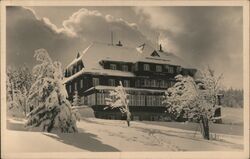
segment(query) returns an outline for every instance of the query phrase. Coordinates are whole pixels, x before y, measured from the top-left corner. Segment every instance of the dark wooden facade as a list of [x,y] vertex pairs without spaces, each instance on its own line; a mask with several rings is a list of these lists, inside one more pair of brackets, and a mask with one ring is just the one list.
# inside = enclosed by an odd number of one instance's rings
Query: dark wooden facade
[[[103,109],[106,105],[103,97],[102,103],[98,103],[100,93],[103,93],[105,97],[109,96],[107,90],[95,90],[95,86],[112,86],[114,87],[118,85],[121,80],[125,87],[153,90],[162,90],[161,92],[157,91],[155,92],[153,91],[149,93],[146,91],[133,91],[127,92],[132,96],[137,96],[131,99],[130,98],[131,103],[135,103],[139,100],[144,100],[143,105],[130,104],[130,109],[132,116],[132,120],[170,120],[170,117],[166,113],[165,107],[161,103],[163,99],[161,98],[163,95],[165,90],[170,87],[175,83],[174,77],[178,74],[190,75],[193,76],[196,70],[192,69],[184,69],[179,66],[167,65],[152,63],[138,62],[134,64],[132,63],[121,62],[107,61],[101,61],[100,64],[106,69],[114,69],[126,72],[131,72],[135,75],[133,77],[105,75],[96,74],[92,73],[83,73],[77,77],[71,80],[66,83],[66,88],[68,92],[70,101],[72,101],[76,90],[78,95],[82,97],[82,104],[88,105],[92,106],[96,117],[100,118],[113,119],[126,119],[117,109]],[[69,75],[73,75],[80,71],[83,66],[83,64],[79,62],[76,66],[73,66],[71,71],[69,70],[66,71],[66,77],[69,77]],[[145,70],[145,64],[149,66],[149,70]],[[161,70],[156,70],[156,67],[161,67]],[[138,98],[144,98],[142,99],[136,99]],[[162,99],[155,99],[160,98]]]
[[[103,59],[99,61],[95,61],[101,66],[102,70],[97,71],[85,71],[85,66],[81,59],[77,59],[65,69],[65,76],[67,80],[65,83],[69,98],[72,102],[76,90],[81,99],[82,104],[88,105],[92,107],[96,117],[110,119],[126,119],[117,109],[103,109],[107,106],[105,102],[105,97],[108,97],[109,91],[119,84],[119,81],[122,81],[123,85],[126,89],[129,96],[129,105],[132,116],[132,120],[170,120],[170,116],[166,113],[166,109],[162,103],[164,92],[166,89],[174,85],[175,81],[175,76],[179,74],[194,76],[196,69],[192,69],[184,68],[179,65],[168,64],[168,60],[164,62],[160,59],[153,58],[155,56],[159,56],[156,50],[145,60],[139,60],[135,62],[127,61],[120,61],[109,59]],[[108,70],[108,73],[103,73],[102,71]],[[156,61],[161,60],[160,62]]]

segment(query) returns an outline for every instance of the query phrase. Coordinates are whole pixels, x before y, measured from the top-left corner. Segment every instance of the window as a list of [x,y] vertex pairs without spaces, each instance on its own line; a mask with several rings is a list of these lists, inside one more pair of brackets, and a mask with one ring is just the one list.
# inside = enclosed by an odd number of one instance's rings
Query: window
[[153,104],[153,100],[152,102],[153,97],[152,99],[153,96],[149,96],[151,95],[147,96],[147,106],[152,106]]
[[128,80],[124,80],[124,87],[130,87],[130,81]]
[[160,96],[155,96],[155,105],[157,106],[161,106],[162,105],[162,101]]
[[168,73],[174,73],[174,68],[172,66],[166,65],[165,67]]
[[131,106],[132,104],[132,95],[129,94],[128,97],[128,102],[129,100],[128,105]]
[[115,80],[113,79],[109,79],[108,82],[109,86],[115,86]]
[[74,87],[75,92],[77,89],[77,82],[75,82]]
[[67,71],[67,75],[68,77],[71,76],[71,72],[69,68]]
[[128,69],[128,66],[126,65],[122,65],[122,71],[126,71],[127,73]]
[[68,73],[67,68],[64,72],[64,76],[67,77],[68,77]]
[[146,87],[150,87],[150,80],[148,79],[144,79],[143,83],[144,81],[143,86]]
[[72,88],[70,83],[69,85],[69,93],[73,92],[72,91]]
[[110,69],[115,70],[116,70],[116,64],[110,64]]
[[105,100],[105,93],[97,93],[97,105],[106,105]]
[[80,82],[80,88],[83,88],[83,79],[81,79]]
[[169,67],[169,73],[174,73],[174,68],[173,67]]
[[78,65],[78,71],[82,70],[81,69],[81,65]]
[[77,68],[74,68],[74,73],[77,73]]
[[145,96],[143,95],[139,95],[139,106],[145,106]]
[[135,106],[139,106],[139,95],[135,95]]
[[177,73],[180,73],[182,69],[181,68],[179,65],[176,69]]
[[160,82],[160,86],[162,89],[165,85],[165,82],[166,81],[162,80]]
[[170,87],[170,82],[169,81],[165,81],[165,86],[163,87],[168,88]]
[[132,102],[131,100],[132,106],[136,106],[136,96],[135,95],[131,95],[131,98]]
[[140,80],[136,80],[135,83],[135,87],[140,87]]
[[99,78],[95,78],[91,79],[93,80],[93,86],[95,86],[99,85]]
[[159,100],[157,103],[157,96],[156,96],[151,95],[147,96],[146,100],[147,98],[147,106],[157,106],[159,104]]
[[150,70],[150,66],[151,65],[147,64],[142,65],[144,66],[144,71],[149,71]]
[[135,66],[135,71],[138,71],[138,63],[136,63]]
[[132,95],[130,95],[129,102],[131,106],[134,106],[134,96]]
[[70,69],[69,67],[69,71],[70,75],[71,75],[75,74],[73,72],[73,68],[71,67]]
[[174,81],[170,81],[170,87],[174,86],[175,82]]
[[163,106],[164,106],[163,101],[164,101],[164,97],[162,96],[159,97],[160,104],[158,105]]
[[95,102],[96,100],[95,101],[96,97],[95,94],[90,94],[92,95],[87,96],[87,101],[88,105],[94,105],[97,103]]
[[151,80],[151,87],[156,87],[156,80]]
[[162,66],[160,65],[156,65],[156,72],[162,72]]

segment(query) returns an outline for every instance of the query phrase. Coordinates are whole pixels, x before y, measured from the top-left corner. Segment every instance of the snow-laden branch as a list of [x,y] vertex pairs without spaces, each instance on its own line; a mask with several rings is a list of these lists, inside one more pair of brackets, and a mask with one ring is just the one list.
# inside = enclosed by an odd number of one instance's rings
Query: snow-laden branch
[[128,125],[129,126],[130,119],[131,113],[130,114],[128,103],[129,103],[128,96],[128,95],[125,90],[123,86],[121,81],[119,82],[119,86],[115,87],[115,89],[109,92],[109,97],[107,98],[105,98],[106,103],[108,106],[103,109],[105,110],[109,108],[113,109],[116,108],[120,110],[122,112],[120,113],[125,113],[127,115],[127,119]]
[[71,110],[71,105],[67,99],[66,99],[68,95],[65,87],[62,82],[63,77],[63,73],[62,71],[60,62],[53,62],[49,55],[45,49],[40,49],[35,51],[35,55],[34,56],[40,63],[33,68],[33,72],[35,77],[35,81],[31,87],[28,97],[27,101],[27,105],[31,108],[32,106],[33,110],[27,115],[28,119],[26,125],[30,127],[34,127],[42,125],[44,131],[49,131],[49,132],[53,129],[58,129],[62,132],[77,132],[76,121],[77,119],[75,110]]

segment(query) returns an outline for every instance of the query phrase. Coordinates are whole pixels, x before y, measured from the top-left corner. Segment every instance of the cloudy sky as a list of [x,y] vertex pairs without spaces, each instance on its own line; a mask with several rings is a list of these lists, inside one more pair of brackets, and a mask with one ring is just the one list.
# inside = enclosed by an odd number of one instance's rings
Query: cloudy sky
[[121,40],[123,44],[131,47],[135,47],[145,43],[154,47],[158,47],[159,42],[163,45],[164,50],[171,52],[184,59],[199,69],[209,64],[218,73],[224,73],[223,83],[225,87],[243,88],[243,82],[243,20],[242,7],[149,7],[84,7],[32,7],[7,7],[7,65],[20,65],[27,64],[31,69],[35,62],[33,56],[36,49],[41,48],[45,48],[50,54],[53,59],[61,61],[64,66],[71,62],[75,58],[76,54],[84,49],[93,41],[110,42],[110,32],[114,31],[114,42]]

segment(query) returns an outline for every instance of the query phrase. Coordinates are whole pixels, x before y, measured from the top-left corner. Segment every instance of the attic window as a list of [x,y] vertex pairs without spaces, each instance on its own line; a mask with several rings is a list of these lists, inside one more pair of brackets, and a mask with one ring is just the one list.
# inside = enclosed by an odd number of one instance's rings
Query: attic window
[[122,71],[128,71],[128,66],[126,65],[122,65]]
[[157,56],[159,57],[161,56],[157,53],[158,52],[154,50],[151,54],[151,56],[155,56],[153,57]]
[[116,64],[110,64],[110,69],[115,70],[116,70]]

